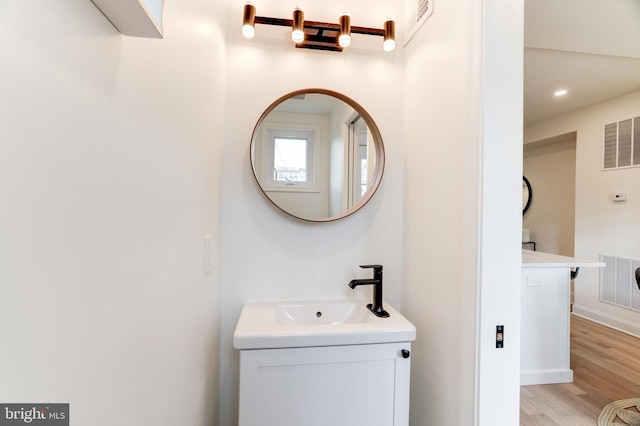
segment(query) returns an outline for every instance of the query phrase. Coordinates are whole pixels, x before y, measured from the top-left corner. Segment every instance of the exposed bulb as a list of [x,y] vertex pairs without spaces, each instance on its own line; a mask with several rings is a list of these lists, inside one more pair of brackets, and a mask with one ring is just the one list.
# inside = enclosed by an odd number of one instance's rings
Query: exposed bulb
[[351,43],[351,17],[349,11],[346,10],[341,12],[339,17],[340,31],[338,39],[338,44],[342,47],[348,47]]
[[396,43],[395,42],[395,22],[392,17],[388,17],[384,24],[384,33],[383,50],[387,52],[394,51]]
[[303,40],[304,42],[304,32],[300,30],[293,30],[291,36],[292,36],[292,40],[296,43],[301,43]]
[[256,9],[254,4],[250,2],[247,2],[244,7],[244,14],[243,19],[242,32],[243,36],[250,39],[255,36],[255,19]]
[[351,36],[347,34],[346,34],[339,36],[339,45],[342,47],[348,47],[351,43]]
[[293,11],[292,26],[292,31],[291,36],[294,43],[300,43],[304,41],[304,11],[300,6],[296,6]]
[[242,35],[247,38],[252,39],[250,38],[254,38],[255,34],[255,27],[247,24],[248,25],[243,25],[242,30]]

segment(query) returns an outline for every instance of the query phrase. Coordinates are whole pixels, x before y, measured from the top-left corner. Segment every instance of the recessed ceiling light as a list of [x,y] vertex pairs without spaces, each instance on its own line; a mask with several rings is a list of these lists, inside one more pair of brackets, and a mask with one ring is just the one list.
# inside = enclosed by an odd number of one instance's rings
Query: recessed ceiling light
[[561,89],[563,90],[559,90],[555,92],[554,91],[554,96],[557,97],[563,96],[567,94],[567,90]]

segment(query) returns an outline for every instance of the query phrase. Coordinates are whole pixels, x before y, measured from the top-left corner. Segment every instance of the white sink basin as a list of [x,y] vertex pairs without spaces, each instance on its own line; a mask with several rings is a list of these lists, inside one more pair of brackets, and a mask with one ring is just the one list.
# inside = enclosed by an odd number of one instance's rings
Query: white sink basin
[[357,300],[309,301],[292,302],[288,301],[266,302],[249,302],[244,305],[234,333],[234,347],[238,349],[254,349],[300,347],[406,342],[415,340],[416,332],[415,327],[391,306],[385,303],[384,307],[390,314],[390,318],[379,318],[365,307],[371,300]]
[[346,323],[360,323],[366,321],[366,313],[362,310],[358,310],[358,303],[346,301],[337,301],[335,302],[300,302],[276,304],[275,309],[276,323],[279,325],[311,326],[324,325],[336,325]]

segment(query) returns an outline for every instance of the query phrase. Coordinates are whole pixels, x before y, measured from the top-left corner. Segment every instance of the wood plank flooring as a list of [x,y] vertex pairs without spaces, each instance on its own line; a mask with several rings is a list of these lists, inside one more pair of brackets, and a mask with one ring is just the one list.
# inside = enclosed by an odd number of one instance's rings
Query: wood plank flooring
[[604,406],[615,400],[640,397],[640,339],[576,316],[571,315],[571,367],[574,372],[574,383],[526,386],[521,387],[520,406],[520,424],[526,426],[548,425],[573,426],[593,426],[597,424],[597,417]]

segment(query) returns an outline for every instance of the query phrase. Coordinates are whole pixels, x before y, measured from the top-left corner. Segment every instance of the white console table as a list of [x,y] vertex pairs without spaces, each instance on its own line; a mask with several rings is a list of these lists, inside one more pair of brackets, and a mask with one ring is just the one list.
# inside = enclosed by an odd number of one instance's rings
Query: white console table
[[522,250],[521,312],[521,385],[526,385],[573,382],[573,372],[570,368],[570,286],[572,269],[588,267],[604,267],[604,263],[583,261],[569,257],[528,250]]

